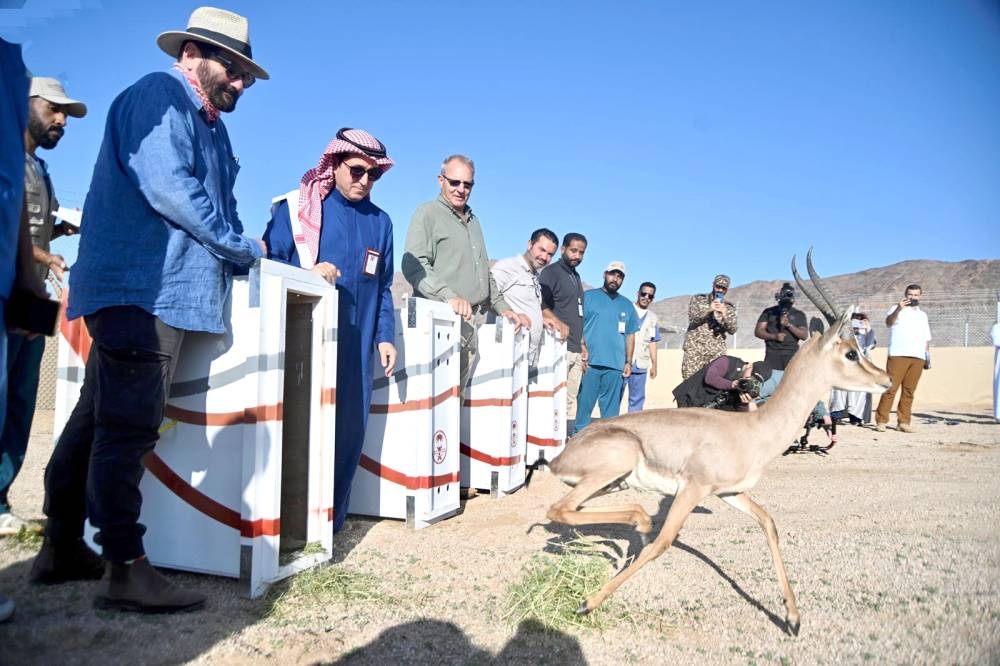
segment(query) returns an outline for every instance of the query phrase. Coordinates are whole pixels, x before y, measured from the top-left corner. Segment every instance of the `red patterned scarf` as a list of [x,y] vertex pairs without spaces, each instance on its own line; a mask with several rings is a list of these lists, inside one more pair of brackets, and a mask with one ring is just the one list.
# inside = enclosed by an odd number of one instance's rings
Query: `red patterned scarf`
[[395,162],[386,155],[384,144],[367,132],[359,129],[342,128],[327,147],[317,166],[304,174],[300,182],[298,215],[304,241],[315,262],[318,256],[320,230],[322,219],[322,202],[334,187],[335,181],[334,170],[344,158],[345,154],[360,154],[373,159],[384,172],[393,166]]
[[192,87],[203,104],[207,120],[210,124],[215,122],[219,118],[220,112],[211,102],[203,90],[194,72],[190,70],[183,68],[179,62],[175,62],[174,68],[181,72]]

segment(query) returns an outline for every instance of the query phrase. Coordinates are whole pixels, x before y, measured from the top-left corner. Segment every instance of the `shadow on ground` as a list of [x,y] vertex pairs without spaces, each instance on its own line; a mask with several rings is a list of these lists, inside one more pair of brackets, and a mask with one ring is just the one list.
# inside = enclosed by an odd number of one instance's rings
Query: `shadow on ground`
[[923,419],[923,423],[935,423],[943,421],[948,425],[960,423],[965,423],[981,425],[988,425],[997,423],[989,412],[975,413],[947,411],[941,410],[933,413],[919,412],[914,412],[913,417]]
[[[608,524],[573,526],[550,522],[544,526],[553,535],[546,544],[545,552],[560,554],[565,553],[567,544],[582,536],[601,548],[602,556],[618,569],[616,576],[634,561],[644,546],[640,537],[631,526]],[[786,631],[785,619],[768,610],[760,601],[749,594],[727,573],[709,557],[697,549],[681,541],[678,535],[671,547],[660,557],[668,557],[674,548],[696,557],[711,568],[745,601],[761,612],[782,632]],[[650,543],[659,534],[673,501],[673,497],[666,496],[661,498],[657,513],[652,517],[653,527],[650,537]],[[712,513],[710,509],[698,505],[692,513]],[[628,539],[628,546],[624,551],[615,539]],[[645,566],[656,566],[655,560]]]
[[543,663],[572,665],[586,663],[578,639],[547,627],[534,620],[526,620],[519,625],[516,634],[496,657],[472,644],[459,627],[451,623],[433,620],[421,620],[398,625],[385,631],[369,644],[351,651],[334,664],[431,664],[435,666],[456,665],[526,664]]
[[208,595],[208,606],[204,610],[170,615],[147,615],[96,610],[91,606],[98,581],[75,582],[52,586],[38,586],[27,582],[36,547],[5,543],[1,546],[20,560],[0,571],[0,590],[16,600],[17,608],[14,618],[0,625],[0,662],[5,666],[25,664],[102,664],[182,664],[195,659],[221,641],[239,633],[243,628],[259,621],[269,613],[275,594],[253,600],[242,597],[237,580],[204,575],[164,572],[169,578],[184,586]]

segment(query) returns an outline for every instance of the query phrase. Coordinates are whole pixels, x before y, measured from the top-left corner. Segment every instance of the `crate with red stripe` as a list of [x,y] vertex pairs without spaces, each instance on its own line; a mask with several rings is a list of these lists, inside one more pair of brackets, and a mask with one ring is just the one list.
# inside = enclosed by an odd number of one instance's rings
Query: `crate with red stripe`
[[542,459],[551,460],[562,451],[565,445],[566,389],[566,342],[543,330],[543,337],[535,367],[529,371],[528,390],[528,419],[526,464],[531,465]]
[[460,321],[448,304],[420,298],[407,298],[397,313],[395,343],[398,354],[395,373],[389,378],[384,377],[380,362],[374,362],[374,385],[367,429],[359,467],[352,486],[349,513],[406,520],[409,527],[420,529],[457,512],[459,505],[460,365]]
[[461,414],[461,485],[490,491],[495,499],[515,490],[524,484],[527,409],[528,347],[528,330],[523,328],[515,333],[513,325],[499,317],[496,323],[481,326],[478,332],[478,360],[463,396],[463,408]]
[[[335,288],[311,272],[262,259],[245,278],[236,278],[224,315],[227,329],[224,334],[186,333],[179,357],[157,446],[144,460],[147,471],[141,482],[143,505],[140,521],[148,527],[143,541],[150,560],[158,566],[239,578],[249,596],[260,596],[272,582],[331,558],[336,362],[337,297]],[[55,423],[57,437],[78,397],[90,342],[81,318],[61,325]]]

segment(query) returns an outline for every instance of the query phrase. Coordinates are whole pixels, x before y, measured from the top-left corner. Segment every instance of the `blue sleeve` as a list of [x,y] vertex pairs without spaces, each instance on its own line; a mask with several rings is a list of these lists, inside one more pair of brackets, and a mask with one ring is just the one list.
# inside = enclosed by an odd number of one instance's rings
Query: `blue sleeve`
[[629,301],[627,310],[626,329],[626,333],[629,334],[638,332],[640,328],[640,322],[631,303]]
[[291,230],[288,201],[281,201],[274,209],[271,220],[267,224],[263,239],[268,249],[268,258],[283,263],[298,267],[300,265]]
[[380,300],[378,316],[376,327],[376,343],[387,342],[394,343],[395,325],[395,316],[391,288],[394,274],[393,245],[393,231],[391,219],[383,213],[385,224],[385,236],[382,248],[382,271],[380,277]]
[[[128,167],[126,171],[151,208],[169,223],[184,230],[216,256],[240,265],[248,265],[264,254],[256,242],[242,235],[224,215],[194,173],[194,160],[203,158],[195,145],[195,123],[200,121],[185,96],[183,85],[168,74],[149,76],[116,100],[109,123],[109,130],[119,134],[119,160]],[[232,155],[222,157],[232,160]]]

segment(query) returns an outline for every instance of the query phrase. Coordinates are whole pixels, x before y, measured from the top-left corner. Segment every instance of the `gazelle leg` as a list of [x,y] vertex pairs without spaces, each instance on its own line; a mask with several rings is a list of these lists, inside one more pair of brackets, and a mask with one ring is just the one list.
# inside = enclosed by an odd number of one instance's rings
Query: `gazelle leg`
[[660,532],[656,539],[642,550],[634,562],[609,581],[595,594],[584,602],[577,612],[581,614],[588,613],[596,608],[622,584],[646,564],[659,556],[672,544],[684,522],[693,509],[709,494],[698,486],[688,485],[676,495]]
[[610,472],[599,476],[595,475],[581,479],[573,490],[560,500],[551,506],[547,513],[549,520],[570,525],[581,525],[611,523],[633,525],[641,535],[648,534],[652,528],[652,520],[648,513],[638,504],[617,505],[604,507],[580,508],[581,504],[602,491],[605,487],[624,474],[619,474],[610,478]]
[[720,498],[733,507],[753,517],[765,533],[784,598],[786,607],[786,627],[790,634],[798,636],[800,627],[800,618],[794,594],[790,585],[779,549],[778,535],[774,521],[766,510],[744,493],[734,495],[724,496]]

